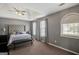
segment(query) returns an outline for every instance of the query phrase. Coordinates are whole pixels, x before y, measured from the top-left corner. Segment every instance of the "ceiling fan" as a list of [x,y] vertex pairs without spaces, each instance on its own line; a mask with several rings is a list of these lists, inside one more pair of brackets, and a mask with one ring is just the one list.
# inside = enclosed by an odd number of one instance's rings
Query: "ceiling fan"
[[[18,8],[13,7],[13,8],[15,11],[16,15],[24,15],[28,13],[28,11],[22,10],[16,9]],[[8,11],[12,11],[14,10],[10,10]]]

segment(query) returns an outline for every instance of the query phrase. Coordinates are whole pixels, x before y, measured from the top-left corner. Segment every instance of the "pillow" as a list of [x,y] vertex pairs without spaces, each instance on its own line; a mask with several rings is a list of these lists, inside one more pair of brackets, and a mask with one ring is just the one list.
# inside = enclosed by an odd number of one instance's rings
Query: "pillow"
[[28,32],[25,33],[30,34],[29,30]]
[[16,32],[16,34],[24,34],[21,32]]
[[22,32],[22,34],[26,34],[26,32]]

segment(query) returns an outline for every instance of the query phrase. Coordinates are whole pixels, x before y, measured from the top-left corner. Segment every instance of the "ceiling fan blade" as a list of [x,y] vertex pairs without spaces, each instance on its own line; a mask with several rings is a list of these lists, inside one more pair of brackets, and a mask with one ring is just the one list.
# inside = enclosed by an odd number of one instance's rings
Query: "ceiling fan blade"
[[20,11],[23,12],[27,12],[25,11]]
[[13,7],[16,11],[16,12],[20,12],[17,8]]
[[26,15],[22,13],[20,13],[23,15]]

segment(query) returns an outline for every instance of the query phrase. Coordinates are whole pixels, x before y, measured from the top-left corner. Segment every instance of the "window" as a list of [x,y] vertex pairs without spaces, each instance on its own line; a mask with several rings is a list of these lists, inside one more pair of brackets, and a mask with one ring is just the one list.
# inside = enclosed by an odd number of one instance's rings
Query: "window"
[[77,36],[79,36],[79,23],[70,23],[66,24],[62,24],[61,27],[61,34],[64,35]]
[[40,35],[41,37],[45,37],[45,33],[46,23],[45,21],[41,21],[40,24]]
[[33,35],[36,35],[36,22],[33,22]]
[[61,36],[63,37],[72,38],[79,39],[79,13],[69,13],[65,15],[64,15],[62,19],[61,20]]

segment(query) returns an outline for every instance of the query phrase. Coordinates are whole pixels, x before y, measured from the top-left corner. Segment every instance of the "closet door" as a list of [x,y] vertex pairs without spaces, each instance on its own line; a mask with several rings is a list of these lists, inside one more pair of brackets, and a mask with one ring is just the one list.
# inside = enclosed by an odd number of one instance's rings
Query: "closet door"
[[40,23],[40,41],[45,42],[47,42],[48,36],[48,30],[47,30],[48,28],[47,23],[47,19],[43,20],[41,20]]

